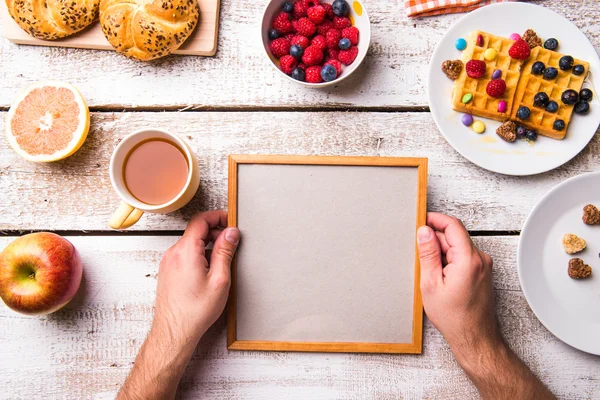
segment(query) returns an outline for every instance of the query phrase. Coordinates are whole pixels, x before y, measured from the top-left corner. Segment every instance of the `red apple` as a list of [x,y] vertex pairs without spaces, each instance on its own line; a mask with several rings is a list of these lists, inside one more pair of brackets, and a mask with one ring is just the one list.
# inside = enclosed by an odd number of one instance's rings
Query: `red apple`
[[57,234],[42,232],[25,235],[18,238],[8,245],[0,254],[0,297],[8,307],[15,311],[26,314],[47,314],[58,310],[68,303],[75,295],[79,287],[82,276],[82,265],[80,257],[74,246],[67,240]]

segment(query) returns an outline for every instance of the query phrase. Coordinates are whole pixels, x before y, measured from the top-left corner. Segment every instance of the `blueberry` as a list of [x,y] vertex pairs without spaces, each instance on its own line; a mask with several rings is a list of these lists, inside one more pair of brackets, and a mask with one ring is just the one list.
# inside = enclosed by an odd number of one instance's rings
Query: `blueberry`
[[559,61],[559,68],[564,71],[568,71],[569,70],[573,67],[574,61],[573,57],[568,55],[567,56],[563,56]]
[[540,75],[543,73],[544,73],[545,66],[543,62],[539,61],[536,61],[532,66],[532,73],[535,75]]
[[268,37],[270,40],[274,40],[280,37],[281,36],[279,31],[275,29],[270,29],[268,32]]
[[582,65],[579,64],[574,66],[572,72],[573,74],[578,76],[583,74],[585,71],[585,67]]
[[518,126],[516,131],[517,137],[522,138],[524,137],[527,131],[523,126]]
[[335,0],[332,5],[332,10],[335,15],[339,17],[345,17],[349,14],[350,8],[348,4],[345,0]]
[[325,65],[321,70],[321,76],[324,81],[329,82],[334,80],[337,76],[337,72],[336,68],[332,65],[328,64],[330,65]]
[[534,106],[542,108],[546,107],[549,103],[549,96],[544,92],[538,92],[534,97]]
[[557,112],[559,107],[558,103],[554,101],[550,101],[546,107],[546,111],[551,113],[555,113]]
[[287,1],[285,2],[284,2],[282,7],[284,12],[288,13],[292,13],[294,8],[293,4]]
[[565,122],[562,120],[556,120],[553,125],[553,129],[557,131],[561,131],[565,129]]
[[581,90],[579,96],[580,94],[580,99],[588,101],[591,101],[593,97],[593,92],[589,89],[585,88]]
[[547,80],[551,80],[556,78],[558,75],[558,71],[557,69],[552,67],[548,67],[544,72],[544,74],[543,78]]
[[305,81],[305,72],[303,69],[299,68],[295,68],[292,72],[291,76],[293,77],[291,78],[301,81]]
[[545,49],[551,50],[553,51],[557,49],[559,44],[556,38],[550,38],[545,41],[544,46]]
[[338,45],[341,50],[346,50],[350,48],[351,47],[351,43],[349,39],[345,38],[341,38],[338,44]]
[[303,49],[300,45],[296,44],[295,44],[290,47],[290,55],[291,55],[298,60],[300,60],[303,54]]
[[536,141],[538,134],[534,131],[530,130],[526,130],[525,137],[527,140],[532,141]]
[[518,110],[516,116],[517,114],[517,117],[523,120],[529,119],[531,112],[529,108],[525,106],[521,106]]
[[584,115],[588,113],[590,109],[589,103],[585,100],[580,100],[580,101],[576,103],[574,108],[574,112],[581,115]]
[[568,105],[572,105],[578,102],[579,98],[578,94],[575,90],[569,89],[564,92],[563,93],[561,97],[562,102]]

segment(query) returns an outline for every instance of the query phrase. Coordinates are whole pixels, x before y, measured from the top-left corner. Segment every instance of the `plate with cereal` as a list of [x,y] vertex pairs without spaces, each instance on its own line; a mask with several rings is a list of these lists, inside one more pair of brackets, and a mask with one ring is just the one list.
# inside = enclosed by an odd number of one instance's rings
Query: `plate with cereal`
[[523,292],[531,308],[543,325],[558,338],[573,347],[592,354],[600,355],[600,193],[600,172],[594,172],[572,178],[558,185],[545,195],[528,216],[521,233],[518,250],[518,273]]
[[428,93],[431,112],[441,133],[452,146],[467,159],[485,169],[508,175],[531,175],[545,172],[563,165],[584,149],[596,132],[600,124],[600,93],[595,93],[600,75],[600,60],[592,44],[578,28],[562,16],[544,7],[532,4],[512,2],[490,5],[469,13],[452,26],[439,43],[431,59],[428,82]]

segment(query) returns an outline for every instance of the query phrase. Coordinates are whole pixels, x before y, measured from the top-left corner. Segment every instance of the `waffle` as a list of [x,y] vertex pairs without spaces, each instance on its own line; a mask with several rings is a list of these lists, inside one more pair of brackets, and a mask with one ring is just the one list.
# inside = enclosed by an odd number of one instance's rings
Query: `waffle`
[[[462,60],[464,65],[472,59],[483,60],[487,66],[485,75],[477,80],[467,76],[465,67],[455,82],[452,103],[453,109],[457,111],[504,122],[509,119],[514,107],[513,102],[524,61],[511,58],[508,52],[514,41],[507,38],[497,36],[481,31],[472,31],[467,40],[468,46],[463,52]],[[486,90],[487,85],[491,80],[491,74],[498,68],[502,71],[502,78],[506,81],[507,89],[502,98],[493,98],[487,95]],[[489,47],[498,50],[498,56],[492,61],[485,60],[484,53]],[[503,100],[507,102],[507,109],[505,113],[498,112],[498,103]],[[473,95],[473,100],[466,104],[462,104],[462,97],[469,92]],[[478,34],[483,36],[483,46],[476,46]]]
[[[562,93],[568,89],[572,89],[579,93],[589,70],[589,63],[576,59],[574,65],[580,64],[585,67],[585,73],[578,76],[569,71],[564,71],[559,68],[559,60],[565,55],[536,46],[532,51],[527,63],[524,67],[518,86],[510,119],[525,127],[536,131],[541,135],[547,136],[556,139],[564,139],[573,113],[574,105],[566,105],[561,100]],[[534,96],[540,92],[545,92],[554,101],[560,105],[557,113],[550,113],[533,105]],[[553,80],[545,80],[542,75],[535,75],[531,73],[531,67],[537,60],[544,63],[546,67],[555,67],[558,71],[558,77]],[[518,118],[516,114],[520,106],[527,106],[531,111],[530,117],[525,121]],[[565,122],[565,129],[558,131],[553,129],[554,122],[560,119]]]

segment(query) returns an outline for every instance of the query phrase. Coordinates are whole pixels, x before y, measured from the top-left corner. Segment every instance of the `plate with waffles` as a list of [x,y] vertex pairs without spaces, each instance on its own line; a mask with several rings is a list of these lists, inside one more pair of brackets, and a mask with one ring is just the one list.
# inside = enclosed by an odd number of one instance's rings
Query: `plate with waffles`
[[464,16],[452,26],[439,43],[431,59],[428,80],[428,96],[432,115],[441,133],[452,146],[468,160],[485,169],[502,174],[522,176],[542,173],[563,165],[583,150],[593,137],[600,124],[600,74],[600,60],[594,47],[583,33],[572,23],[557,13],[538,5],[514,2],[485,6]]

